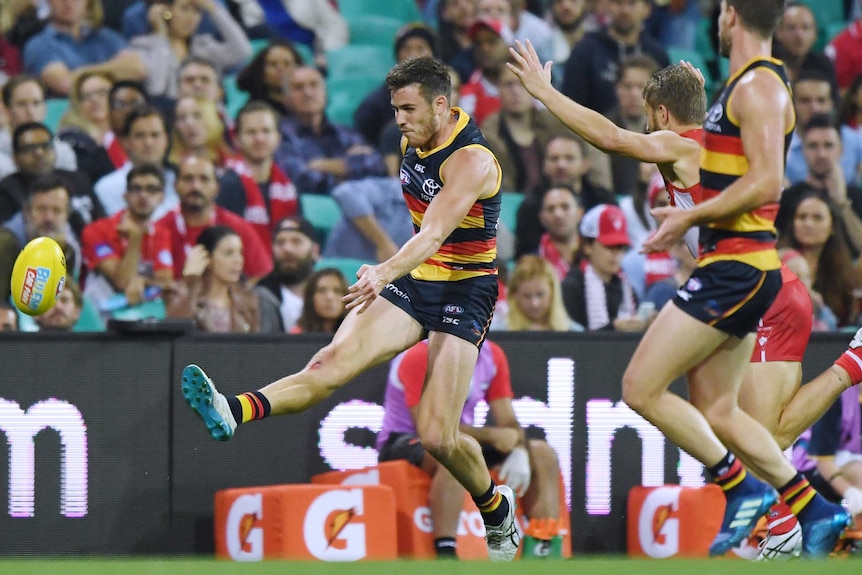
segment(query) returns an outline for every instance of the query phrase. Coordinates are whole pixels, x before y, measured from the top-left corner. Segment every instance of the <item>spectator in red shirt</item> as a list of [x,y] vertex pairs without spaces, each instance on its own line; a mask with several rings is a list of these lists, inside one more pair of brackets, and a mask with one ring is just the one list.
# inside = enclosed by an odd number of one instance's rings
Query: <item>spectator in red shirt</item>
[[175,278],[179,278],[182,274],[187,252],[193,248],[198,236],[205,228],[215,225],[223,225],[232,228],[242,240],[245,256],[243,270],[246,275],[254,280],[262,278],[272,270],[273,266],[271,252],[251,225],[240,217],[217,205],[215,201],[219,188],[214,165],[210,159],[194,156],[188,156],[179,163],[176,187],[180,203],[178,208],[170,212],[157,222],[157,226],[167,229],[171,239]]
[[823,51],[835,64],[835,75],[839,88],[842,92],[848,89],[854,78],[862,72],[862,19],[857,19],[831,41]]
[[119,293],[124,294],[129,305],[134,305],[143,301],[148,287],[166,287],[173,279],[173,258],[171,250],[171,238],[166,229],[155,227],[153,215],[165,196],[165,179],[161,168],[151,164],[143,164],[132,168],[127,177],[127,187],[124,196],[127,207],[114,215],[97,220],[85,228],[82,234],[82,251],[86,268],[91,274],[86,280],[85,295],[101,310],[109,298]]
[[459,101],[462,108],[480,125],[485,118],[499,110],[501,106],[498,86],[509,55],[508,48],[515,43],[512,31],[499,20],[479,19],[470,27],[469,35],[473,43],[473,53],[477,68],[471,75],[468,81],[462,86]]

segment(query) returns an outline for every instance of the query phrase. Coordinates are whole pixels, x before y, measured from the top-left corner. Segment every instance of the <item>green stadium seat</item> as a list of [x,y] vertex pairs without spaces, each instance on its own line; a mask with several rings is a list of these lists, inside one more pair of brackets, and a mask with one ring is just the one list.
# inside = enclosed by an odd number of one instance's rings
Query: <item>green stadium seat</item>
[[707,93],[710,93],[713,83],[712,75],[706,60],[699,51],[694,50],[690,50],[674,47],[668,47],[667,51],[669,59],[672,64],[677,64],[681,60],[689,62],[697,68],[703,73],[706,82],[705,87]]
[[343,258],[333,257],[331,258],[321,258],[315,265],[316,270],[327,268],[336,268],[344,275],[347,281],[348,285],[356,282],[356,274],[360,267],[365,264],[372,264],[377,262],[370,262],[363,260],[351,258]]
[[421,21],[421,16],[414,0],[348,0],[339,3],[339,10],[343,17],[349,22],[356,20],[368,15],[384,16],[396,19],[403,23]]
[[823,35],[824,39],[823,45],[825,46],[830,42],[838,35],[845,30],[849,25],[845,22],[834,22],[834,23],[827,25],[824,29]]
[[383,16],[369,15],[349,22],[350,41],[351,45],[367,45],[382,46],[386,48],[391,52],[394,46],[394,39],[397,32],[404,24],[402,21],[394,18]]
[[329,120],[336,124],[353,126],[353,116],[356,109],[367,95],[382,84],[382,79],[375,77],[358,76],[345,78],[332,78],[327,81],[328,100],[326,113]]
[[378,82],[382,83],[387,73],[395,63],[394,53],[391,46],[367,45],[352,45],[326,52],[328,74],[330,79],[363,76],[373,76],[378,78]]
[[838,22],[845,22],[844,0],[802,0],[802,3],[806,4],[812,11],[819,29],[823,29],[830,24]]
[[49,127],[53,133],[57,132],[60,120],[67,110],[69,106],[69,100],[65,98],[53,98],[46,100],[46,112],[45,125]]
[[340,219],[342,214],[339,206],[333,198],[327,195],[314,194],[300,192],[300,205],[302,210],[302,214],[315,228],[318,234],[321,247],[325,244],[326,239],[329,233],[334,226]]
[[240,109],[245,105],[249,98],[249,94],[239,89],[237,85],[235,75],[229,75],[224,78],[223,84],[226,102],[226,109],[228,114],[231,118],[235,118]]
[[294,46],[300,54],[306,64],[313,64],[314,58],[314,53],[312,49],[308,46],[304,44],[296,43]]
[[97,308],[87,297],[84,297],[84,304],[78,321],[72,330],[75,332],[105,332],[105,326]]
[[158,320],[166,318],[166,312],[163,300],[160,298],[157,299],[114,311],[112,314],[113,319],[129,321],[136,321],[148,319],[153,319]]
[[500,221],[510,230],[514,232],[516,228],[517,212],[524,199],[523,193],[509,192],[503,192],[501,195],[501,204]]

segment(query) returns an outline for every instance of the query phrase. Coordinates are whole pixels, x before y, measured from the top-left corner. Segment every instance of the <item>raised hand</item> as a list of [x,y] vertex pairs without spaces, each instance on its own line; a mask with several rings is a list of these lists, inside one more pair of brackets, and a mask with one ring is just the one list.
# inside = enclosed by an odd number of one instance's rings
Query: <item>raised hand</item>
[[553,62],[549,61],[543,66],[531,42],[526,39],[526,46],[517,41],[515,46],[508,49],[516,62],[506,64],[509,69],[516,75],[529,93],[534,97],[541,100],[548,90],[553,90],[551,82],[551,70]]

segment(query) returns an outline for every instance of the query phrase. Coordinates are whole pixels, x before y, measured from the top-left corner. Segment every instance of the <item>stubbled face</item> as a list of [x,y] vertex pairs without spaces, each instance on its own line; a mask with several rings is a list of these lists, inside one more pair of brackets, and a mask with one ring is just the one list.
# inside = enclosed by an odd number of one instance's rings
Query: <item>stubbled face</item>
[[551,7],[551,13],[555,23],[565,30],[573,28],[579,24],[583,16],[586,5],[586,0],[553,0]]
[[168,146],[168,138],[164,124],[158,115],[139,117],[130,127],[129,134],[125,141],[125,148],[133,165],[148,163],[156,165],[162,165]]
[[840,159],[842,154],[841,140],[837,130],[833,128],[812,128],[805,133],[803,149],[805,158],[811,175],[821,179],[826,178]]
[[780,42],[785,51],[794,57],[802,57],[808,54],[817,38],[817,31],[814,16],[806,6],[791,6],[785,10],[775,34],[776,39]]
[[238,235],[231,234],[224,237],[218,242],[210,255],[209,271],[214,278],[225,284],[231,285],[239,282],[242,274],[244,261],[242,241]]
[[142,220],[148,220],[152,215],[164,199],[164,187],[158,178],[152,175],[139,175],[133,179],[127,187],[124,197],[129,210],[134,216]]
[[643,22],[649,14],[649,4],[644,0],[611,0],[609,5],[611,22],[610,27],[617,33],[621,35],[628,35],[633,33],[641,28]]
[[543,172],[553,185],[562,184],[570,185],[582,178],[587,168],[580,146],[576,141],[568,138],[556,138],[549,143],[546,149],[543,165]]
[[547,323],[550,314],[550,310],[552,299],[552,287],[546,278],[540,277],[536,277],[525,281],[520,284],[514,294],[513,294],[518,307],[529,321],[536,323]]
[[213,164],[208,160],[196,157],[188,157],[180,165],[175,186],[179,197],[182,209],[189,212],[202,212],[210,208],[214,202],[218,191],[218,184]]
[[58,188],[53,190],[33,195],[29,208],[23,211],[26,229],[30,238],[45,236],[57,239],[63,239],[65,225],[68,223],[69,211],[69,194],[64,188]]
[[77,306],[73,295],[70,289],[64,289],[57,298],[54,306],[48,311],[40,316],[34,318],[35,322],[39,325],[41,331],[71,331],[77,322],[80,316],[81,308]]
[[31,129],[20,134],[18,140],[18,151],[14,152],[13,159],[20,172],[32,175],[44,175],[53,171],[56,157],[54,141],[48,132],[43,129]]
[[794,216],[793,227],[795,239],[802,248],[820,248],[826,243],[833,232],[833,224],[831,214],[827,204],[820,199],[811,197],[801,201]]
[[793,97],[797,115],[797,126],[804,126],[810,119],[813,115],[823,113],[831,113],[834,107],[831,95],[831,88],[828,82],[816,80],[806,80],[797,82],[793,85]]
[[240,151],[247,158],[253,162],[258,163],[271,158],[281,141],[274,115],[268,111],[256,111],[243,114],[237,135],[237,139]]
[[462,29],[467,29],[475,18],[476,8],[474,0],[442,0],[445,5],[441,14],[442,19],[453,24],[458,28]]
[[403,88],[393,91],[391,95],[391,103],[395,111],[395,120],[401,132],[407,139],[408,145],[415,148],[424,149],[441,127],[438,114],[443,108],[448,109],[448,104],[442,96],[429,104],[422,94],[418,84],[412,84]]
[[583,212],[576,199],[568,189],[550,189],[543,197],[542,206],[540,214],[540,223],[552,239],[559,241],[566,241],[577,236],[580,222]]
[[475,62],[477,67],[484,72],[494,72],[504,68],[509,56],[508,46],[501,36],[489,28],[483,27],[476,32],[473,42],[473,50]]

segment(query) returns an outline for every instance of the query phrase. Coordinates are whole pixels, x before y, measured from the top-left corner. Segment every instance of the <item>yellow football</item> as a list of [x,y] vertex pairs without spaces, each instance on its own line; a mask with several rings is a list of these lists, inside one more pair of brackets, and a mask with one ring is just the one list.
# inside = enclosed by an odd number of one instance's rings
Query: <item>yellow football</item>
[[14,304],[23,313],[33,316],[41,315],[53,307],[57,297],[64,287],[66,275],[66,263],[64,253],[57,241],[47,237],[39,237],[29,242],[18,255],[13,268],[11,279],[11,292]]

